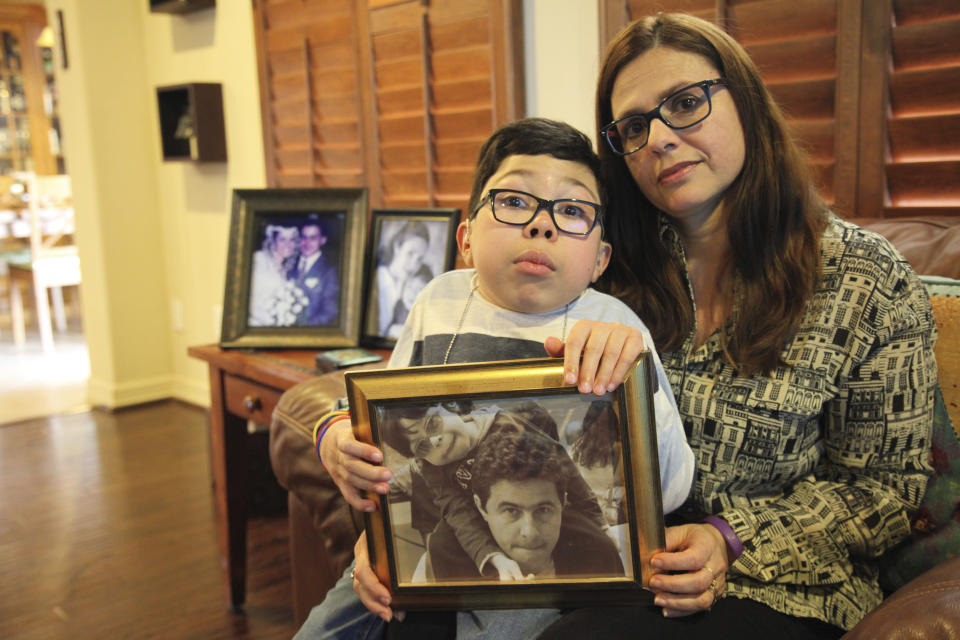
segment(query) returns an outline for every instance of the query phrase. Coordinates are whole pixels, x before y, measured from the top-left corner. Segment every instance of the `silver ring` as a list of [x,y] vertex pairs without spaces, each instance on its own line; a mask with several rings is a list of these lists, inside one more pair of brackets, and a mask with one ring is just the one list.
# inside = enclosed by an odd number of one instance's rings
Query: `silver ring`
[[351,569],[350,576],[351,580],[356,580],[355,572],[355,568],[353,569]]

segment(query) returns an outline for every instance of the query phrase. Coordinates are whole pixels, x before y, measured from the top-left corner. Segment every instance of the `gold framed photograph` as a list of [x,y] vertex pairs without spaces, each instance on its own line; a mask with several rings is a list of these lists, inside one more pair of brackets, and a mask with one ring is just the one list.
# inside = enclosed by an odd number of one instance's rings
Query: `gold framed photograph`
[[220,345],[225,348],[320,348],[353,347],[358,345],[362,304],[363,256],[367,225],[367,189],[311,188],[307,189],[236,189],[233,197]]
[[389,495],[369,497],[380,502],[378,511],[364,515],[371,563],[380,580],[390,588],[393,606],[402,610],[558,607],[605,603],[652,603],[650,557],[665,546],[653,398],[653,370],[650,352],[643,352],[619,389],[602,397],[584,395],[563,382],[563,360],[554,358],[347,372],[345,378],[356,437],[380,448],[392,473]]

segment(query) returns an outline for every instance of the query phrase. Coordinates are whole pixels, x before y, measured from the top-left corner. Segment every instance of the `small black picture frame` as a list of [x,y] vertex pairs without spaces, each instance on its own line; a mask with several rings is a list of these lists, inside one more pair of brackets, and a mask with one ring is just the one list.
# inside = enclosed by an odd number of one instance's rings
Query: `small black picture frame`
[[367,189],[240,189],[234,190],[220,344],[224,348],[328,348],[357,346],[361,314],[361,289],[366,228]]
[[430,279],[454,267],[457,253],[456,234],[461,215],[460,209],[376,209],[372,210],[371,235],[367,253],[366,281],[364,288],[366,300],[361,343],[370,348],[393,348],[415,296]]

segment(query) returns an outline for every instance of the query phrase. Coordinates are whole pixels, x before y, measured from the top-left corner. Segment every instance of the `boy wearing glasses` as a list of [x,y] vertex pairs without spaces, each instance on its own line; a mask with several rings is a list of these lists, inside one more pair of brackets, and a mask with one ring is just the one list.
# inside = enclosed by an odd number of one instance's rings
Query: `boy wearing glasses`
[[[542,357],[547,339],[564,341],[574,324],[583,319],[616,323],[617,330],[588,336],[587,345],[597,336],[600,349],[588,348],[580,372],[579,389],[602,396],[619,384],[642,348],[653,350],[652,338],[643,323],[623,302],[589,288],[609,264],[611,248],[602,238],[600,164],[588,138],[571,126],[537,117],[509,123],[494,133],[481,149],[470,200],[470,217],[458,227],[457,242],[467,268],[438,275],[418,296],[387,366],[398,367]],[[356,546],[356,569],[348,571],[306,621],[296,638],[377,638],[383,636],[383,623],[361,607],[352,587],[369,610],[384,620],[390,620],[389,593],[370,570],[363,536]],[[332,425],[320,443],[320,456],[349,503],[360,510],[374,510],[377,504],[364,498],[361,491],[388,493],[390,473],[378,448],[357,442],[346,420]],[[684,501],[692,485],[695,459],[686,441],[672,394],[657,355],[653,352],[657,382],[654,396],[664,512],[672,511]],[[556,610],[480,611],[458,616],[460,625],[493,625],[515,637],[531,637],[559,616]],[[502,580],[515,579],[521,571],[494,546],[464,544],[481,572],[493,566]],[[468,467],[476,444],[459,449],[455,474]],[[474,510],[468,491],[462,498]],[[451,523],[458,537],[465,530]]]

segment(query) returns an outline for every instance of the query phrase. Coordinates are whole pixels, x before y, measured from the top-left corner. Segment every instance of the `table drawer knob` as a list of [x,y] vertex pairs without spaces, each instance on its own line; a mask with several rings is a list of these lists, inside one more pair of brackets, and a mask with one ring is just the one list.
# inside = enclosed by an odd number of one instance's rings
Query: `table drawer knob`
[[259,398],[255,396],[248,395],[243,398],[243,404],[247,411],[251,411],[251,412],[259,410],[261,407],[261,402]]

